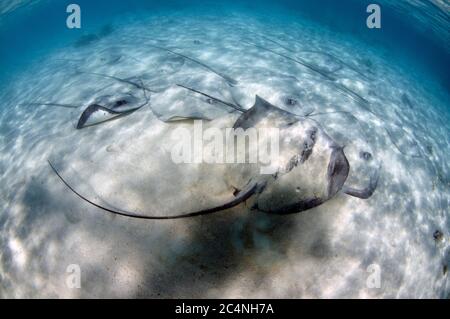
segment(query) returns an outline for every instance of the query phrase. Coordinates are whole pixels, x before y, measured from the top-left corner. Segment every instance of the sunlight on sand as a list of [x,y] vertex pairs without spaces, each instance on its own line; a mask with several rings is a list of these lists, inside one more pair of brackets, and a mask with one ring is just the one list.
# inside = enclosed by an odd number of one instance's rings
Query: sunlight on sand
[[[449,113],[442,113],[446,105],[423,87],[418,75],[405,71],[379,54],[352,40],[320,32],[319,26],[297,23],[283,24],[236,15],[223,17],[206,16],[202,19],[167,15],[116,27],[113,33],[88,46],[61,49],[37,63],[0,92],[4,110],[0,115],[1,228],[0,243],[0,296],[5,297],[308,297],[445,297],[449,292],[449,282],[441,267],[449,261],[449,231],[450,167]],[[248,107],[253,105],[256,93],[275,105],[300,115],[338,111],[349,112],[353,117],[341,113],[314,117],[337,142],[344,146],[351,165],[349,182],[357,186],[364,185],[371,171],[382,165],[381,179],[374,195],[366,201],[342,194],[318,207],[298,215],[269,216],[252,212],[244,204],[214,216],[172,221],[140,221],[107,214],[80,200],[55,177],[46,161],[51,158],[77,189],[112,206],[167,215],[198,207],[210,191],[223,195],[219,171],[211,171],[211,181],[197,181],[197,170],[187,171],[171,162],[167,146],[160,142],[167,140],[174,125],[161,122],[150,108],[169,114],[176,103],[205,107],[211,116],[227,115],[229,110],[213,107],[194,94],[181,89],[174,84],[190,86],[226,101]],[[156,92],[151,94],[150,105],[128,116],[82,130],[74,129],[80,114],[99,95],[114,94],[130,85],[109,79],[83,73],[87,71],[125,78],[137,77]],[[332,75],[339,81],[326,80],[306,67],[248,43],[253,43],[290,56],[294,54],[257,35],[275,39],[302,57],[302,51],[327,52],[347,62]],[[193,62],[155,48],[155,44],[196,58],[239,82],[231,88],[222,77]],[[82,288],[74,291],[65,286],[66,269],[69,264],[79,264],[82,271]],[[367,267],[372,264],[380,265],[381,289],[367,289]],[[76,109],[22,104],[36,102],[78,104]],[[308,62],[328,66],[327,57],[308,53]],[[369,101],[367,105],[345,93],[340,85],[344,85]],[[369,151],[374,157],[368,166],[361,162],[360,150]],[[444,232],[444,239],[438,243],[432,238],[436,229]],[[402,102],[403,92],[411,98],[413,108]],[[288,99],[299,103],[286,105]]]

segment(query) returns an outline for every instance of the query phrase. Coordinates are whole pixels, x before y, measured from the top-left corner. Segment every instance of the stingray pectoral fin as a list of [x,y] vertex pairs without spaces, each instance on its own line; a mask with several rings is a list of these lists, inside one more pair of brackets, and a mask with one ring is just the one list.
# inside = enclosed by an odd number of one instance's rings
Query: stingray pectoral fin
[[377,187],[379,178],[379,173],[380,169],[377,169],[370,179],[369,184],[366,188],[361,189],[351,188],[353,187],[348,187],[344,185],[342,189],[344,193],[345,193],[352,196],[363,199],[367,199],[372,196],[374,192]]
[[134,108],[129,109],[122,111],[117,111],[95,104],[88,107],[81,115],[76,128],[80,129],[92,126],[106,122],[123,116],[128,115],[142,108],[146,104],[143,104]]
[[96,104],[92,104],[87,107],[80,117],[77,125],[77,129],[79,129],[99,123],[106,121],[121,114],[120,112],[117,112]]
[[222,205],[194,212],[182,213],[172,216],[150,216],[142,214],[130,212],[123,210],[107,208],[85,197],[76,190],[66,181],[52,164],[49,160],[48,162],[51,168],[59,178],[73,193],[83,200],[92,205],[107,212],[117,215],[133,218],[153,220],[158,220],[179,219],[211,214],[225,210],[236,206],[248,199],[254,194],[259,192],[261,189],[261,184],[256,182],[250,181],[243,190],[238,193],[232,200]]

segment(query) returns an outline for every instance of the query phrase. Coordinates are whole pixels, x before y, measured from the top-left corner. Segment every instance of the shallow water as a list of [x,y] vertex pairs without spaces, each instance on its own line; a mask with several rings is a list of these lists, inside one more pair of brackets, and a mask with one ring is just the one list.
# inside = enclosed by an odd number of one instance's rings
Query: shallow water
[[[1,214],[0,297],[265,297],[444,298],[450,293],[448,276],[443,270],[450,260],[449,231],[450,169],[447,158],[450,152],[448,90],[448,9],[443,2],[414,11],[414,23],[405,18],[403,9],[385,5],[386,22],[380,31],[365,28],[365,6],[348,1],[337,10],[333,3],[325,0],[320,10],[309,2],[256,5],[202,2],[188,7],[174,1],[164,5],[131,0],[128,5],[81,2],[83,27],[77,31],[65,28],[65,5],[44,1],[16,1],[24,6],[14,9],[1,7],[1,43],[2,66],[0,130]],[[198,111],[210,118],[229,118],[232,111],[176,84],[197,89],[230,104],[251,108],[257,94],[272,104],[301,116],[312,116],[344,150],[352,168],[347,183],[361,187],[381,164],[381,177],[374,195],[365,201],[341,193],[321,206],[290,216],[272,216],[252,211],[244,204],[215,215],[183,220],[161,221],[141,221],[108,214],[80,200],[53,174],[46,160],[52,160],[76,188],[96,200],[123,209],[169,215],[223,202],[226,198],[222,167],[210,169],[205,180],[201,167],[174,164],[170,159],[170,133],[175,124],[161,122],[161,118]],[[104,103],[105,96],[122,97],[126,92],[143,100],[141,88],[92,73],[105,74],[145,85],[151,92],[149,105],[119,119],[80,130],[75,129],[81,113],[91,103]],[[81,266],[81,289],[70,289],[66,284],[68,264]],[[377,265],[381,272],[381,287],[367,287],[370,265]],[[370,152],[374,158],[368,164],[361,160],[360,151]],[[444,234],[441,240],[432,238],[436,229]],[[417,1],[410,1],[407,11],[421,4]],[[58,103],[72,108],[33,104]],[[425,24],[434,32],[421,33]],[[424,47],[415,51],[418,41]]]

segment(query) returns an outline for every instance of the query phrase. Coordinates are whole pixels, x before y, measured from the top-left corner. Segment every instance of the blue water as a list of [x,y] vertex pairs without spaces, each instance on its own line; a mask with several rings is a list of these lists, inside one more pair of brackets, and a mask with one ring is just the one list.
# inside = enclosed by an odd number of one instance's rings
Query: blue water
[[256,17],[261,14],[271,14],[287,24],[284,12],[299,14],[293,19],[309,19],[326,27],[332,32],[350,34],[374,47],[388,50],[393,59],[400,61],[409,60],[409,67],[421,67],[437,81],[443,90],[448,92],[450,87],[450,41],[449,34],[450,12],[427,1],[420,1],[426,6],[420,9],[402,0],[400,4],[389,1],[378,1],[382,7],[382,29],[369,29],[364,25],[367,17],[366,6],[374,1],[348,0],[340,1],[326,0],[316,1],[300,0],[259,1],[256,5],[255,1],[207,1],[203,0],[187,1],[149,1],[144,0],[114,1],[101,0],[95,1],[81,0],[76,2],[82,7],[82,20],[83,26],[81,30],[70,30],[65,27],[66,14],[65,9],[72,1],[41,1],[30,8],[26,5],[6,14],[0,15],[0,40],[1,45],[0,54],[2,76],[13,72],[37,56],[44,54],[53,47],[68,44],[82,34],[91,32],[111,21],[120,21],[131,14],[136,20],[141,16],[147,16],[160,12],[182,12],[198,14],[199,18],[206,12],[227,14],[235,12],[243,13]]

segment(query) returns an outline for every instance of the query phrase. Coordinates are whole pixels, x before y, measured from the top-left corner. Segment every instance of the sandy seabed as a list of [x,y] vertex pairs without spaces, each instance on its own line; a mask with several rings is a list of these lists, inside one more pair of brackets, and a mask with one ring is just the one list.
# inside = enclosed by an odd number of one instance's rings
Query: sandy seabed
[[[434,84],[412,70],[406,70],[388,59],[389,52],[380,52],[307,23],[280,23],[237,15],[224,17],[206,16],[201,20],[187,16],[167,15],[116,26],[112,33],[99,37],[81,39],[75,46],[56,50],[5,85],[0,93],[3,107],[0,117],[1,228],[0,239],[0,297],[171,297],[326,298],[341,297],[362,298],[447,297],[450,291],[448,275],[443,271],[450,259],[449,242],[449,115],[443,98],[431,89]],[[315,117],[335,140],[344,146],[351,165],[349,183],[363,185],[373,167],[381,164],[382,170],[378,187],[371,199],[363,200],[341,194],[317,208],[290,216],[270,216],[250,211],[244,204],[215,215],[182,220],[144,221],[110,215],[82,201],[67,189],[50,169],[47,160],[52,160],[77,188],[97,199],[125,209],[166,214],[197,208],[206,191],[222,197],[221,179],[197,180],[196,169],[173,166],[164,143],[174,124],[162,123],[152,110],[170,114],[173,107],[191,103],[206,104],[210,115],[227,113],[174,84],[190,86],[231,103],[238,100],[244,107],[251,107],[257,93],[273,104],[300,115],[325,112],[340,112]],[[81,130],[74,129],[81,112],[99,96],[137,89],[121,82],[84,73],[95,72],[125,78],[137,77],[156,92],[150,94],[150,105],[126,117]],[[155,44],[197,59],[239,82],[239,86],[231,88],[223,78],[191,61],[154,47]],[[66,285],[67,267],[75,263],[81,267],[81,289],[71,289]],[[311,70],[262,47],[293,58],[298,57],[334,76],[334,81],[327,80]],[[381,288],[368,288],[367,282],[372,264],[380,266]],[[359,165],[358,152],[361,146],[373,155],[372,168]],[[81,106],[76,108],[23,105],[30,102],[61,103]],[[367,100],[367,105],[337,89],[337,85],[345,86]],[[437,242],[432,236],[437,229],[444,234]],[[295,105],[286,105],[286,99],[296,100]]]

